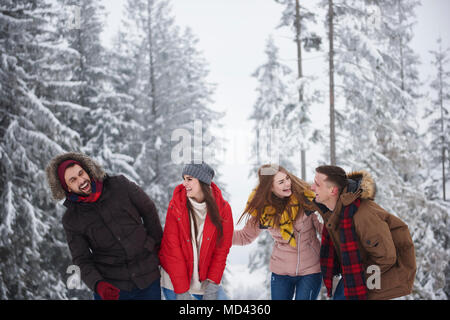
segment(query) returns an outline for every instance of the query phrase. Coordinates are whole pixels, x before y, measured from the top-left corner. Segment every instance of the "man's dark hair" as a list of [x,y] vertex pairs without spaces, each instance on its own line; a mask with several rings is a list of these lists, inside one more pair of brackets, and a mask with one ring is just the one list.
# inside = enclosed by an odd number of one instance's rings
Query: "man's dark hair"
[[327,177],[326,181],[330,182],[338,187],[339,193],[341,193],[343,189],[347,186],[348,182],[346,173],[341,167],[329,165],[324,165],[316,168],[316,172],[326,175]]

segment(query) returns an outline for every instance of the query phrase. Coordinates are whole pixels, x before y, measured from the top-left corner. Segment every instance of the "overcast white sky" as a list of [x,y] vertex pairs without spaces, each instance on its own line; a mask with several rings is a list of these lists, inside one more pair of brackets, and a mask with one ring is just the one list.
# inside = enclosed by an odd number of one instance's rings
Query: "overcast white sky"
[[[246,162],[250,156],[249,139],[252,124],[247,120],[256,98],[256,81],[251,75],[259,65],[265,62],[264,48],[269,35],[273,36],[276,44],[280,49],[280,57],[285,64],[295,64],[296,50],[293,42],[288,37],[289,31],[277,28],[283,7],[272,0],[171,0],[176,23],[181,26],[189,26],[199,40],[198,49],[202,51],[210,67],[209,81],[217,85],[212,108],[226,111],[226,116],[224,120],[225,132],[229,139],[227,161],[220,169],[230,197],[229,201],[233,210],[233,214],[236,222],[241,214],[249,194],[256,181],[247,179],[249,168]],[[437,37],[441,35],[444,48],[450,46],[450,0],[422,0],[422,6],[417,10],[418,21],[412,46],[420,56],[423,64],[420,69],[423,80],[428,80],[431,73],[429,50],[434,49]],[[306,75],[315,75],[327,87],[327,71],[324,56],[315,52],[305,54],[304,66]],[[104,0],[106,8],[110,12],[105,33],[106,38],[111,37],[120,22],[120,15],[124,0]],[[246,247],[232,247],[229,258],[231,264],[246,264],[248,252],[255,246],[251,245]],[[323,106],[318,106],[313,115],[315,125],[328,125],[328,102],[326,99]],[[319,156],[315,150],[307,154],[308,165],[307,170],[307,180],[311,179]],[[315,0],[303,0],[307,6]],[[243,228],[241,223],[237,228]]]

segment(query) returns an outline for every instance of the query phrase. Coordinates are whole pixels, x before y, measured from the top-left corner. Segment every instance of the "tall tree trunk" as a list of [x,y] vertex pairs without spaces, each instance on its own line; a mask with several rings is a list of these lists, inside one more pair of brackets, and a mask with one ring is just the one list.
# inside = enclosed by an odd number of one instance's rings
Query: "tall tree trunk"
[[[402,38],[403,37],[399,36],[399,45],[400,53],[399,51],[400,57],[400,72],[401,88],[403,92],[405,89],[405,87],[404,64],[403,43]],[[399,1],[397,2],[398,10],[398,24],[401,25],[402,25],[401,9],[401,5]]]
[[446,149],[444,141],[444,113],[443,98],[444,100],[443,91],[443,78],[442,80],[443,71],[442,60],[440,60],[439,63],[439,97],[441,116],[441,129],[442,151],[442,172],[443,196],[443,200],[446,201],[446,179],[445,170],[446,154]]
[[[153,118],[152,121],[156,121],[157,116],[156,111],[156,87],[155,74],[154,50],[153,39],[152,16],[152,7],[154,3],[153,0],[147,0],[147,5],[148,21],[147,19],[148,26],[147,28],[149,48],[149,69],[151,97],[152,100],[151,105],[151,110]],[[155,151],[154,156],[154,168],[155,175],[152,181],[157,184],[159,177],[159,153]],[[151,138],[152,144],[152,148],[155,148],[156,137],[153,133]]]
[[[296,0],[296,3],[295,10],[296,8],[295,19],[296,36],[297,54],[298,79],[301,79],[303,76],[302,65],[302,61],[301,38],[301,30],[300,11],[300,7],[299,0]],[[306,165],[305,161],[306,157],[305,155],[306,151],[302,146],[301,151],[301,178],[306,181]],[[303,101],[303,89],[301,86],[299,89],[299,102],[302,103]]]
[[[297,53],[297,57],[298,77],[299,79],[303,77],[302,65],[302,61],[301,40],[301,30],[300,13],[300,9],[299,0],[296,0],[296,5],[295,9],[296,9],[295,19],[296,37]],[[302,102],[303,100],[303,88],[299,88],[299,101]]]
[[335,130],[335,117],[334,94],[334,61],[333,26],[333,0],[328,0],[329,8],[328,13],[329,35],[329,87],[330,109],[330,161],[331,165],[336,165]]
[[153,49],[152,26],[152,8],[153,2],[152,0],[148,0],[147,2],[148,16],[148,32],[149,54],[149,58],[150,76],[151,96],[152,100],[152,104],[151,106],[153,115],[156,116],[156,112],[155,85],[154,66]]

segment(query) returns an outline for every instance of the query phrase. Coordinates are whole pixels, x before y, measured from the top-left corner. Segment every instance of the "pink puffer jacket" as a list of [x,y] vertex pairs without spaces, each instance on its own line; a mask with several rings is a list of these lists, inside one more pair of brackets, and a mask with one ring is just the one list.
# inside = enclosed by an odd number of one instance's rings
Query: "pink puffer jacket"
[[[278,229],[270,227],[267,229],[275,241],[270,261],[269,267],[270,271],[279,275],[299,276],[317,273],[321,273],[319,256],[320,252],[320,244],[316,232],[321,234],[323,225],[318,219],[317,214],[313,213],[310,215],[301,214],[294,222],[295,237],[297,245],[296,247],[289,245],[287,240],[283,239]],[[254,241],[264,229],[260,229],[258,224],[254,224],[255,217],[251,217],[247,222],[243,229],[234,231],[232,245],[247,245]]]

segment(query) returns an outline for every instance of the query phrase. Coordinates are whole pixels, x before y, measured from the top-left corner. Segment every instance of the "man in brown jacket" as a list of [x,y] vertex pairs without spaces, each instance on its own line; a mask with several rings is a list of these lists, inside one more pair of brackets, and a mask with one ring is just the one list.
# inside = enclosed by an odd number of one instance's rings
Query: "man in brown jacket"
[[321,264],[323,277],[329,296],[331,296],[333,284],[336,275],[343,275],[335,288],[333,299],[337,300],[352,299],[390,299],[411,294],[416,271],[416,266],[413,242],[406,224],[396,217],[387,212],[373,201],[376,193],[375,183],[369,174],[364,171],[347,174],[342,168],[335,166],[321,166],[316,169],[316,173],[312,189],[316,194],[315,201],[318,205],[324,221],[321,252]]
[[64,205],[67,209],[62,220],[73,262],[81,271],[81,278],[94,293],[94,298],[107,300],[144,299],[161,300],[158,252],[162,237],[162,229],[155,205],[143,190],[123,176],[108,176],[94,160],[81,153],[67,153],[55,157],[46,168],[47,179],[55,201],[65,199]]

